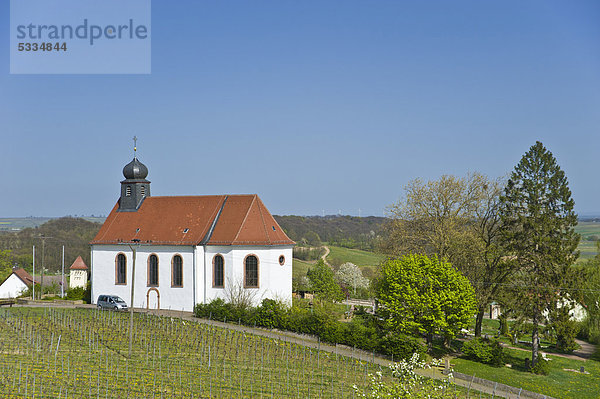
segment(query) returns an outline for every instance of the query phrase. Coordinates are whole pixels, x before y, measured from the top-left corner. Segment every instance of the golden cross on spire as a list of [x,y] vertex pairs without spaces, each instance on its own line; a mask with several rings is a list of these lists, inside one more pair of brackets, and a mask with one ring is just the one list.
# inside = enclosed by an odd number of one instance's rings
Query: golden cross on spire
[[138,140],[137,136],[134,135],[133,139],[134,143],[134,158],[136,157],[137,145],[137,138]]

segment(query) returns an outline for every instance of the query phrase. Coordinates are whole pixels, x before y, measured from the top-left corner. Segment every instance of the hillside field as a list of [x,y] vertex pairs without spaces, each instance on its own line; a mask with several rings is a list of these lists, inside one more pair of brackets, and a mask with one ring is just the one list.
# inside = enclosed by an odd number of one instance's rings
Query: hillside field
[[600,239],[600,222],[582,222],[580,221],[575,229],[577,233],[581,234],[581,240],[578,248],[580,252],[580,257],[578,261],[579,263],[587,259],[593,258],[597,253],[596,241],[594,240]]
[[0,309],[0,390],[3,398],[143,398],[207,398],[344,398],[353,396],[353,384],[363,388],[369,381],[368,374],[380,370],[375,364],[281,340],[218,327],[183,319],[135,314],[132,358],[128,358],[129,314],[91,309],[17,308]]

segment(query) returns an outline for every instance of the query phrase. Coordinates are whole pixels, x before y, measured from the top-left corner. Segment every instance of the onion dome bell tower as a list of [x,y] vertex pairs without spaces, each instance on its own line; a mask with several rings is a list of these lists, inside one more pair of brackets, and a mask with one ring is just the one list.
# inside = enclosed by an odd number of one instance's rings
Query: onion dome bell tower
[[[119,211],[137,211],[146,197],[150,197],[150,181],[146,180],[148,173],[147,167],[137,159],[136,152],[137,149],[135,143],[134,146],[134,159],[123,168],[123,173],[125,180],[121,181],[121,193],[119,205]],[[134,143],[137,141],[137,137],[134,137]]]

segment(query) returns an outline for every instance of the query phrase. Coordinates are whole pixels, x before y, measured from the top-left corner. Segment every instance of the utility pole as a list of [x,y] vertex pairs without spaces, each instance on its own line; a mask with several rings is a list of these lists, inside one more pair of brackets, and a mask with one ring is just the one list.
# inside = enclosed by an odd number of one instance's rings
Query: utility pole
[[132,261],[132,266],[131,289],[131,298],[129,310],[130,310],[130,321],[129,342],[129,359],[132,355],[133,328],[134,320],[133,316],[134,300],[134,293],[135,273],[136,259],[137,249],[139,246],[140,239],[133,239],[131,240],[134,244],[133,246],[129,244],[129,246],[132,251],[133,260]]
[[42,236],[42,266],[41,273],[40,292],[40,301],[43,297],[43,285],[44,275],[44,271],[45,261],[44,263],[45,257],[45,238],[46,237]]
[[40,291],[40,295],[39,293],[40,299],[41,299],[43,295],[43,281],[44,277],[45,259],[45,240],[49,238],[53,238],[54,237],[50,237],[42,235],[39,237],[42,241],[42,267],[41,272]]
[[61,298],[64,298],[64,286],[65,282],[64,273],[64,251],[65,249],[63,244],[62,249],[62,265],[61,284]]
[[32,300],[35,300],[35,245],[33,245],[33,283],[32,285],[33,289],[32,296]]

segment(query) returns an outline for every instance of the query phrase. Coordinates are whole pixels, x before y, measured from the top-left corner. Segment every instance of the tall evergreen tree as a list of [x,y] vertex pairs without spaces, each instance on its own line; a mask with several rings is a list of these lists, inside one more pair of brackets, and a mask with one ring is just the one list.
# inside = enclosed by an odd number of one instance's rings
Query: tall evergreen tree
[[510,260],[516,262],[519,271],[516,275],[517,294],[520,310],[533,322],[532,343],[532,366],[537,363],[539,340],[538,326],[543,320],[543,312],[555,306],[558,298],[564,294],[565,281],[569,275],[569,269],[579,255],[576,249],[581,237],[573,230],[577,223],[577,216],[573,210],[574,204],[565,174],[560,168],[551,152],[538,140],[522,158],[512,173],[502,196],[500,214],[504,227],[502,237]]

